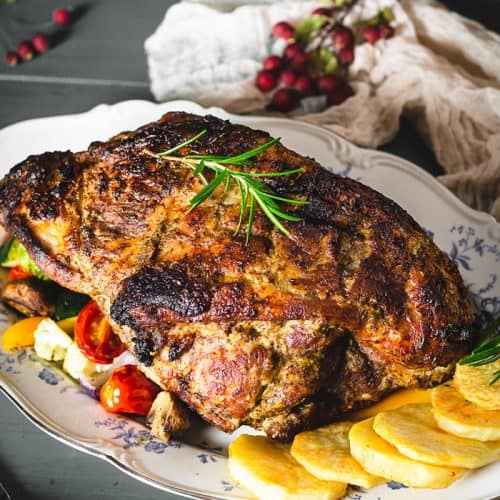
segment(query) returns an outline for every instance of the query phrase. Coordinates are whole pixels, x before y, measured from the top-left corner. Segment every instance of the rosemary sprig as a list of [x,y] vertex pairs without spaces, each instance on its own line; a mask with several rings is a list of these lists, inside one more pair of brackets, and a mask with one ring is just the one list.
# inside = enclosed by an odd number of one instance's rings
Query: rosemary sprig
[[[489,325],[484,331],[477,345],[473,350],[470,355],[460,361],[459,364],[463,365],[480,366],[491,363],[499,359],[500,359],[500,333],[498,333],[500,326],[500,316]],[[488,385],[492,385],[500,379],[500,371],[493,372],[493,378]]]
[[[255,207],[259,206],[269,220],[282,232],[288,236],[289,232],[281,221],[300,221],[300,218],[282,211],[277,202],[301,205],[309,204],[307,200],[294,199],[276,195],[268,186],[259,180],[259,178],[267,178],[297,174],[303,172],[304,168],[300,168],[280,172],[258,173],[231,168],[237,166],[248,166],[250,160],[280,141],[282,138],[276,138],[250,150],[233,156],[199,155],[173,156],[182,148],[191,144],[206,134],[207,130],[205,129],[193,137],[170,149],[156,154],[149,153],[159,159],[180,162],[193,170],[193,175],[201,178],[205,185],[189,202],[192,210],[196,208],[211,196],[218,187],[224,184],[224,192],[228,191],[232,182],[238,187],[240,198],[240,212],[239,219],[235,234],[239,232],[246,218],[247,223],[246,242],[249,240],[255,216]],[[212,180],[208,182],[203,173],[206,168],[216,173]]]

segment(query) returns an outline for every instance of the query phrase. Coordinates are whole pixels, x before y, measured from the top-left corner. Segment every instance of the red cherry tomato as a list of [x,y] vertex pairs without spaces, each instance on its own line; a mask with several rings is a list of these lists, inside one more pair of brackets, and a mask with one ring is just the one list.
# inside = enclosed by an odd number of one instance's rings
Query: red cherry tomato
[[102,387],[100,391],[100,401],[102,405],[107,411],[115,413],[131,413],[141,415],[147,415],[156,396],[161,389],[147,378],[135,365],[124,365],[114,370],[110,378]]
[[24,269],[24,268],[19,265],[18,265],[11,268],[8,275],[8,279],[11,281],[20,280],[18,279],[28,278],[32,276],[33,275]]
[[112,330],[95,301],[91,300],[83,308],[78,315],[75,326],[75,340],[77,345],[84,355],[96,363],[103,364],[108,364],[112,362],[114,358],[121,354],[126,348],[117,335]]

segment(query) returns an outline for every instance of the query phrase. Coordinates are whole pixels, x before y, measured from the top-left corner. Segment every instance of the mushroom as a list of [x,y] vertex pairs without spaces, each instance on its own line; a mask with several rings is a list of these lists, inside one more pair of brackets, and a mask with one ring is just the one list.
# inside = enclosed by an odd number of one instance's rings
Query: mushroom
[[167,391],[162,391],[156,397],[147,416],[147,421],[151,429],[151,435],[164,441],[168,442],[172,435],[178,434],[188,430],[190,425],[189,413],[186,406],[172,393]]
[[9,239],[9,236],[7,232],[4,227],[0,224],[0,246],[5,244]]
[[8,282],[3,289],[1,299],[10,306],[27,316],[48,316],[53,314],[55,310],[55,298],[54,287],[52,283],[43,281],[33,277],[15,280]]

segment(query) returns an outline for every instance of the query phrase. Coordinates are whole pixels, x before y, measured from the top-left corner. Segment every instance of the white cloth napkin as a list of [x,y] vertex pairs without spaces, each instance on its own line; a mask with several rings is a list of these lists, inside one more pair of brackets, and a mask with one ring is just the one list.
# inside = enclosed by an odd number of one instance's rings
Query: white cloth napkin
[[[489,211],[500,221],[500,37],[476,23],[449,11],[434,0],[365,0],[354,7],[346,19],[347,24],[373,16],[384,6],[391,6],[395,15],[396,35],[373,46],[366,43],[357,47],[349,78],[357,94],[342,104],[317,113],[307,100],[293,117],[328,127],[357,144],[367,147],[376,147],[390,140],[397,133],[401,114],[409,117],[432,148],[447,174],[439,179],[468,204],[481,210]],[[171,7],[154,34],[145,43],[153,95],[159,100],[187,98],[206,106],[216,105],[236,113],[263,111],[270,98],[255,88],[253,82],[262,60],[272,49],[269,35],[272,25],[277,21],[299,19],[309,14],[317,2],[279,2],[271,5],[246,5],[229,12],[222,12],[202,4],[182,2]]]

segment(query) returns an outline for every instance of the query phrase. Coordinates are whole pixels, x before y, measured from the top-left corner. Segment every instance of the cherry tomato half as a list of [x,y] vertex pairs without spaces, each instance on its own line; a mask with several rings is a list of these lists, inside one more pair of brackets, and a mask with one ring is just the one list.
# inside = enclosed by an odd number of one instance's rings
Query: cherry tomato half
[[32,276],[32,274],[27,271],[22,267],[20,265],[16,265],[10,269],[8,276],[8,279],[11,281],[20,280],[18,279],[28,278]]
[[152,382],[134,365],[124,365],[115,369],[110,378],[102,387],[100,391],[100,401],[102,405],[107,411],[115,413],[131,413],[141,415],[147,415],[156,396],[161,390],[157,385]]
[[103,364],[108,364],[112,362],[114,358],[121,354],[126,348],[117,335],[112,331],[111,327],[104,317],[96,302],[91,300],[81,310],[77,318],[74,330],[76,344],[85,356],[96,363]]

